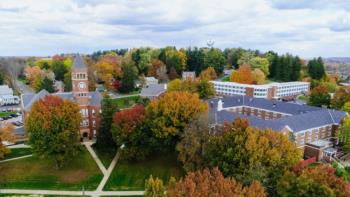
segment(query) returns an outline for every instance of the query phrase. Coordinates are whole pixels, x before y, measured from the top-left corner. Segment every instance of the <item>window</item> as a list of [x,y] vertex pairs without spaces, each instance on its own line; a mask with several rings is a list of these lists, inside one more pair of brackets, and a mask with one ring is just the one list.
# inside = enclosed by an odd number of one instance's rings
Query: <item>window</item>
[[89,126],[89,122],[86,118],[85,120],[81,120],[83,121],[79,124],[84,127],[86,126]]
[[93,127],[97,126],[96,125],[96,121],[94,119],[93,121]]

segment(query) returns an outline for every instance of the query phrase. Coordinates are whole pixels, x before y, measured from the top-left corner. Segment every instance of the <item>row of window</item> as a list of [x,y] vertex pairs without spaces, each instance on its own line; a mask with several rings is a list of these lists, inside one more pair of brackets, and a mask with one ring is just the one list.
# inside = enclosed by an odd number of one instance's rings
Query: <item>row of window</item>
[[[303,133],[298,134],[297,137],[297,144],[299,145],[303,145],[306,143],[308,143],[319,140],[319,139],[323,139],[331,136],[331,128],[332,127],[329,126],[325,127],[311,131],[307,131]],[[313,140],[312,138],[313,136]]]
[[87,79],[87,74],[85,73],[76,73],[78,74],[73,74],[73,79]]
[[78,97],[87,97],[88,95],[88,93],[78,93]]
[[[81,121],[80,126],[85,127],[89,126],[89,120],[85,119]],[[92,122],[92,126],[95,127],[96,127],[96,122],[94,119]]]

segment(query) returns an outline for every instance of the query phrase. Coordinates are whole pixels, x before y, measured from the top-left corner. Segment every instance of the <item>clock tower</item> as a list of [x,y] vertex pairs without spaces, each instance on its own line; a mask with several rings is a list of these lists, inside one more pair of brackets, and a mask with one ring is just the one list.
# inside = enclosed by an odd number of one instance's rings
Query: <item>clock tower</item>
[[79,106],[84,107],[82,106],[86,106],[89,104],[89,100],[88,79],[88,69],[81,56],[77,55],[74,59],[72,70],[72,90],[73,96]]

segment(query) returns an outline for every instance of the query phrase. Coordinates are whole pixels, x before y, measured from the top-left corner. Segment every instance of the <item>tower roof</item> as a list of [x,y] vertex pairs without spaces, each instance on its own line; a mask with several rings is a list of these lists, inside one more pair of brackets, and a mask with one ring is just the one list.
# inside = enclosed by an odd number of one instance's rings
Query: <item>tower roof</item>
[[85,64],[83,59],[80,55],[76,55],[74,58],[73,65],[72,69],[74,70],[75,69],[83,69],[87,68],[86,64]]

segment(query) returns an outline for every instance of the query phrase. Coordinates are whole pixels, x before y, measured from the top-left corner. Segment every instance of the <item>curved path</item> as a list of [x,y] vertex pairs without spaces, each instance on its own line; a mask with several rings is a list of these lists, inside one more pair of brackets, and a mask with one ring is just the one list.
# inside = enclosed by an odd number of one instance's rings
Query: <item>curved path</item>
[[[83,143],[103,174],[103,178],[99,184],[97,189],[94,191],[73,191],[51,190],[37,190],[15,189],[0,189],[0,194],[22,194],[45,195],[62,195],[73,196],[86,195],[94,197],[103,196],[142,196],[144,193],[144,191],[102,191],[117,163],[120,154],[118,150],[108,169],[106,169],[91,146],[94,142],[85,142]],[[31,154],[26,156],[0,161],[0,163],[3,162],[18,159],[20,159],[32,156]]]

